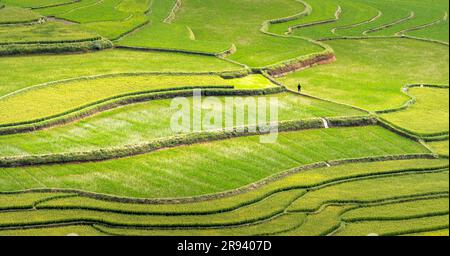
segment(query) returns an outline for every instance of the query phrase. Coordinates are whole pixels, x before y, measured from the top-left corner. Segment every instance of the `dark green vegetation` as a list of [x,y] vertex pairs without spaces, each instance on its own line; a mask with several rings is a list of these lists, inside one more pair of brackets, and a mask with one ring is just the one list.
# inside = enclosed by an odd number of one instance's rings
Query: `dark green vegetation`
[[[376,235],[448,235],[449,197],[448,157],[449,105],[448,1],[442,0],[91,0],[0,0],[0,186],[0,235]],[[261,145],[260,138],[268,135],[251,131],[249,124],[239,134],[235,115],[217,107],[211,110],[232,130],[195,133],[173,131],[169,125],[176,109],[171,108],[172,98],[186,95],[192,110],[199,110],[193,104],[192,91],[199,88],[222,103],[234,96],[258,100],[277,98],[279,102],[278,124],[280,132],[275,143]],[[302,93],[296,93],[298,83],[302,83]],[[234,121],[231,126],[224,121],[227,117]],[[244,116],[249,117],[250,110],[245,108]]]

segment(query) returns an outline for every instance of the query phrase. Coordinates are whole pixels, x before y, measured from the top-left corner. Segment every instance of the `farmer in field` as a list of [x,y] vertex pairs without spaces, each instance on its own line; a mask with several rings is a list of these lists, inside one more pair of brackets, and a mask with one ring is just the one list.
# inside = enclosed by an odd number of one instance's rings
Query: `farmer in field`
[[302,87],[302,86],[299,82],[298,87],[298,93],[301,93]]

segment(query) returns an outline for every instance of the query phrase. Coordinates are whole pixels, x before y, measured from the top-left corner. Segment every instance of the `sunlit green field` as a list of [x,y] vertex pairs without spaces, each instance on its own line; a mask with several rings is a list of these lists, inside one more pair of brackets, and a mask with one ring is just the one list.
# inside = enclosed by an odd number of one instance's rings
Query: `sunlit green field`
[[403,127],[416,133],[426,134],[430,134],[442,132],[448,132],[449,128],[449,93],[448,89],[418,88],[412,88],[409,93],[417,99],[415,104],[405,111],[396,112],[383,115],[381,116],[390,122]]
[[[264,147],[259,146],[259,136],[247,137],[209,143],[179,147],[128,158],[92,163],[27,167],[1,169],[3,182],[0,186],[2,190],[11,191],[33,188],[47,187],[92,189],[96,192],[131,196],[150,197],[187,196],[218,192],[239,187],[277,173],[296,167],[321,161],[376,156],[422,153],[427,153],[426,149],[419,144],[404,139],[379,127],[364,127],[362,128],[335,128],[327,130],[323,129],[284,133],[279,134],[278,143],[269,144]],[[23,177],[22,183],[18,184],[10,179],[19,176]],[[363,147],[369,143],[374,143],[372,147]],[[227,173],[226,178],[221,174]],[[104,177],[108,174],[111,178]]]
[[[50,153],[83,151],[130,144],[137,144],[142,142],[177,135],[170,129],[171,117],[178,111],[171,107],[171,100],[156,100],[147,103],[135,104],[104,112],[77,122],[51,128],[29,134],[22,134],[6,135],[2,137],[2,141],[9,146],[0,148],[0,156],[7,156]],[[266,99],[270,102],[270,98],[276,97],[282,103],[279,107],[278,120],[283,121],[321,117],[352,116],[364,115],[364,112],[343,106],[299,96],[288,93],[258,97],[257,100]],[[216,109],[214,113],[220,112],[224,117],[222,121],[226,126],[225,118],[237,119],[234,114],[226,113],[224,109]],[[225,102],[228,97],[220,97],[221,102]],[[203,119],[208,112],[202,112]],[[248,118],[248,108],[245,114]],[[243,101],[250,98],[245,97]]]
[[[273,236],[448,236],[449,222],[449,120],[449,39],[448,2],[444,0],[54,0],[0,0],[0,236],[120,236],[124,235],[177,236],[246,235]],[[189,130],[177,131],[173,126],[180,109],[174,102],[174,97],[187,104]],[[277,100],[277,112],[258,104]],[[199,89],[203,90],[202,106],[192,93]],[[280,132],[257,130],[269,123]],[[270,113],[271,120],[256,115],[253,111]],[[206,123],[212,121],[220,126],[208,131]],[[199,131],[194,128],[199,120],[204,122]]]
[[447,140],[443,140],[445,141],[441,141],[429,142],[430,147],[437,153],[440,154],[447,155],[448,157],[449,153],[449,141]]
[[[45,85],[36,87],[7,97],[4,97],[0,106],[1,124],[13,123],[48,117],[98,101],[117,96],[133,93],[159,91],[167,89],[173,89],[197,86],[200,87],[206,87],[231,86],[235,89],[241,90],[260,89],[275,87],[271,82],[262,76],[253,75],[242,78],[230,79],[226,80],[217,75],[179,75],[175,76],[165,75],[119,75],[115,76],[94,78],[88,78],[79,80],[62,82],[58,84]],[[29,104],[23,106],[23,102],[29,102]],[[9,111],[12,109],[16,110],[13,112]]]
[[[212,72],[217,71],[238,70],[242,67],[214,58],[181,54],[146,52],[139,52],[123,50],[109,50],[100,52],[63,56],[62,55],[54,56],[49,55],[37,56],[6,57],[0,58],[0,67],[4,70],[13,66],[15,72],[8,72],[0,77],[1,84],[0,91],[0,95],[5,95],[24,88],[48,82],[80,77],[105,74],[140,72],[150,72],[154,71],[165,72]],[[183,65],[177,65],[177,63],[183,63]]]
[[[339,40],[330,42],[336,53],[337,61],[332,65],[325,65],[291,74],[279,79],[293,90],[300,81],[303,85],[305,93],[353,105],[373,111],[402,106],[401,105],[410,98],[400,92],[402,87],[411,84],[448,84],[448,46],[433,45],[423,42],[404,39],[372,39],[368,40]],[[418,63],[417,59],[423,60]]]
[[6,7],[1,9],[0,10],[0,24],[11,24],[25,22],[32,22],[38,20],[42,16],[38,14],[29,10],[24,9],[15,7]]

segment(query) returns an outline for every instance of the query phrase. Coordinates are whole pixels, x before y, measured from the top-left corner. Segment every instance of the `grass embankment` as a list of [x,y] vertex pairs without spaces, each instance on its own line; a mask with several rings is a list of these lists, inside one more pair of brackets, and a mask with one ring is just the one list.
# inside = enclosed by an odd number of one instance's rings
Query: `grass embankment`
[[81,52],[95,50],[99,50],[112,47],[112,43],[104,39],[96,33],[88,31],[76,25],[45,18],[35,10],[26,9],[8,6],[0,10],[0,56],[11,55],[17,55],[47,53],[54,53]]
[[[407,35],[421,38],[425,38],[429,39],[436,40],[448,43],[449,41],[449,21],[448,17],[447,19],[442,18],[442,20],[437,24],[419,29],[417,30],[409,31],[406,33]],[[448,14],[448,10],[447,8],[447,12]]]
[[[296,1],[285,0],[267,1],[261,1],[249,0],[245,1],[231,0],[218,1],[210,0],[200,1],[184,0],[181,8],[177,13],[173,24],[158,24],[154,27],[148,26],[128,37],[118,44],[122,45],[148,47],[182,49],[203,52],[212,52],[223,51],[235,44],[237,51],[228,58],[253,67],[262,67],[311,53],[323,51],[322,48],[302,39],[294,38],[284,38],[265,35],[260,31],[263,21],[294,15],[304,10],[304,5]],[[159,8],[169,8],[169,6],[160,6],[155,4],[155,10],[161,18],[169,12],[160,13]],[[189,40],[190,30],[195,36],[195,40]],[[239,26],[236,26],[236,21],[239,21]],[[158,21],[163,20],[158,17]],[[207,24],[203,20],[208,20]]]
[[[32,208],[38,203],[45,199],[55,197],[55,193],[33,193],[31,194],[18,194],[12,195],[4,194],[0,194],[0,210],[19,209],[30,209]],[[65,194],[61,194],[59,195],[63,195]]]
[[343,0],[345,1],[338,0],[340,1],[329,1],[341,7],[341,12],[335,22],[331,22],[317,25],[298,28],[293,30],[293,35],[309,37],[309,38],[318,39],[333,37],[337,37],[337,35],[333,32],[335,28],[343,27],[362,22],[366,21],[374,17],[378,14],[378,10],[370,5],[365,4],[360,1],[351,1]]
[[76,225],[71,226],[55,227],[42,228],[32,229],[6,230],[0,230],[0,236],[105,236],[105,234],[90,226]]
[[380,116],[397,126],[403,127],[413,133],[423,135],[435,134],[449,132],[449,92],[448,88],[444,89],[428,88],[410,88],[409,93],[416,98],[416,102],[407,109],[405,110],[382,115]]
[[[449,218],[448,214],[434,217],[421,218],[405,220],[383,221],[361,222],[357,223],[353,223],[347,224],[345,228],[341,231],[335,234],[341,236],[360,236],[376,234],[380,235],[389,236],[400,235],[437,230],[448,229]],[[414,228],[407,228],[412,227]]]
[[200,202],[191,203],[165,204],[138,204],[111,202],[80,196],[57,199],[52,200],[38,204],[39,209],[55,209],[59,208],[74,209],[99,210],[127,213],[156,214],[172,213],[172,215],[203,214],[228,211],[260,201],[268,196],[281,191],[286,191],[296,189],[311,189],[322,185],[348,181],[348,180],[386,174],[399,173],[416,170],[439,169],[448,166],[448,161],[440,159],[432,159],[428,160],[420,159],[413,159],[411,160],[396,160],[377,162],[355,163],[329,167],[325,167],[295,172],[283,178],[270,182],[265,185],[253,190],[243,191],[241,194],[212,200],[216,203],[211,203],[211,200]]
[[[5,135],[0,138],[1,143],[6,146],[0,148],[0,156],[7,156],[81,151],[132,144],[136,144],[160,138],[176,135],[171,128],[171,119],[178,110],[171,107],[171,99],[158,100],[126,106],[101,113],[85,119],[59,127],[55,127],[45,130],[25,134]],[[353,116],[364,115],[363,112],[344,106],[287,93],[255,97],[257,101],[265,99],[269,102],[271,97],[276,97],[279,103],[278,110],[278,121],[300,120],[318,117]],[[229,118],[236,119],[236,114],[227,112],[223,108],[211,109],[212,113],[218,113],[222,118],[223,127],[229,126],[224,122]],[[249,77],[245,79],[224,80],[227,83],[233,83],[253,80]],[[192,98],[188,98],[192,114],[194,109],[198,110],[198,106],[193,106]],[[225,103],[227,97],[219,97],[220,102]],[[245,107],[245,120],[248,120],[248,109]],[[202,114],[203,119],[209,111],[203,109]],[[241,103],[237,102],[237,106],[243,106],[246,98]],[[262,81],[261,87],[266,82]],[[232,123],[236,126],[236,120]],[[258,76],[253,78],[259,80]]]
[[[448,1],[413,1],[399,2],[394,5],[389,1],[379,1],[375,2],[366,0],[349,1],[349,0],[332,1],[324,0],[320,5],[312,1],[306,1],[313,6],[313,12],[311,16],[304,19],[289,22],[289,27],[293,28],[294,35],[310,37],[316,39],[335,39],[341,37],[399,37],[403,35],[412,35],[416,34],[417,37],[428,40],[433,40],[448,41],[448,19],[445,19],[448,8]],[[337,18],[330,15],[332,11],[325,9],[333,5],[342,7]],[[324,16],[320,19],[312,17],[321,15],[314,14],[314,6],[319,6],[322,14],[328,13],[328,16]],[[286,32],[286,27],[280,24],[279,28],[284,27]],[[302,20],[311,20],[309,23]],[[278,33],[284,31],[278,29]]]
[[310,0],[305,2],[310,6],[311,6],[312,10],[310,14],[291,21],[273,24],[268,28],[270,32],[282,35],[289,31],[289,27],[294,27],[307,26],[313,24],[317,24],[318,22],[329,21],[336,19],[335,15],[338,8],[338,4],[332,1]]
[[[448,178],[448,167],[446,172],[426,174],[409,175],[394,177],[385,177],[376,179],[377,183],[370,179],[341,184],[322,188],[318,190],[314,190],[294,202],[287,211],[315,211],[320,209],[320,207],[326,203],[355,203],[368,201],[369,202],[374,201],[380,198],[390,198],[403,197],[411,195],[420,195],[444,192],[448,192],[448,184],[445,179]],[[402,184],[401,188],[397,184]]]
[[[196,37],[195,33],[191,31],[189,26],[184,24],[172,23],[165,21],[171,11],[174,7],[176,0],[171,1],[153,1],[149,7],[151,11],[148,16],[150,23],[134,33],[129,35],[116,43],[121,46],[140,47],[147,48],[164,49],[181,50],[208,53],[212,54],[222,52],[230,48],[232,43],[222,42],[198,41]],[[175,15],[179,15],[177,11]],[[185,3],[183,0],[183,6]]]
[[[3,226],[15,226],[44,223],[64,223],[82,220],[89,223],[107,224],[116,226],[131,225],[131,229],[109,228],[96,226],[101,230],[114,234],[143,235],[209,235],[213,234],[222,235],[241,234],[245,235],[266,234],[299,235],[324,235],[329,233],[340,226],[340,216],[344,214],[342,218],[347,224],[337,234],[354,234],[365,235],[376,231],[380,234],[401,234],[405,232],[414,233],[421,231],[425,228],[444,229],[448,223],[448,200],[445,196],[445,191],[448,195],[448,183],[445,181],[449,171],[440,171],[432,173],[415,173],[392,176],[367,177],[360,180],[348,180],[343,183],[331,183],[316,187],[306,194],[302,191],[293,190],[276,194],[256,203],[228,212],[205,215],[156,216],[152,215],[127,215],[123,213],[115,213],[99,211],[75,209],[58,210],[42,209],[38,203],[38,211],[8,212],[1,213]],[[315,196],[319,194],[324,195],[315,209],[337,198],[342,198],[341,203],[348,202],[349,206],[329,206],[318,212],[312,210],[302,213],[284,213],[286,206],[288,210],[295,208],[296,203],[289,207],[292,201],[299,197],[303,200],[310,195]],[[71,197],[47,201],[43,203],[61,207],[68,204],[66,200],[73,203],[79,202],[80,198]],[[176,230],[137,230],[132,227],[145,226],[177,227]],[[199,209],[197,203],[189,205],[171,205],[175,209]],[[159,208],[170,207],[170,205],[140,205],[140,207]],[[249,224],[245,226],[233,227],[225,227],[239,222]],[[399,221],[411,223],[405,231],[405,226],[397,225]],[[215,229],[202,229],[203,224],[209,226],[215,224]],[[363,187],[369,189],[345,190],[349,187]],[[435,199],[432,194],[444,192],[440,197]],[[376,163],[370,163],[362,168],[372,168]],[[380,193],[370,193],[371,188],[377,188]],[[192,225],[195,229],[187,228],[183,230],[178,229],[183,226],[188,227]],[[300,176],[305,174],[300,172],[295,179],[298,183]],[[381,163],[377,163],[378,167],[389,168]],[[417,196],[430,194],[428,199]],[[396,185],[400,182],[405,185],[400,188]],[[252,223],[258,219],[264,221],[259,223]],[[329,190],[341,192],[330,194]],[[352,169],[358,169],[358,165],[354,165]],[[391,216],[391,212],[395,212],[395,217]],[[294,181],[293,176],[287,178]],[[376,219],[373,223],[369,218]],[[314,175],[314,169],[309,173]],[[345,196],[341,191],[347,191]],[[382,217],[388,215],[388,220]],[[65,230],[72,230],[71,226]],[[102,204],[95,203],[97,207]],[[208,204],[216,206],[221,204]],[[363,217],[365,222],[360,222]],[[417,180],[421,180],[418,186]],[[324,184],[322,179],[320,184]]]
[[448,237],[449,235],[449,230],[447,227],[446,229],[442,229],[433,231],[425,231],[414,233],[410,233],[403,235],[406,236],[441,236]]
[[45,23],[29,26],[0,26],[0,42],[2,46],[9,44],[19,44],[48,43],[61,43],[75,41],[81,41],[99,37],[97,34],[91,33],[69,26],[55,22],[45,22]]
[[427,143],[436,153],[448,156],[449,154],[449,141],[447,140],[445,141],[427,142]]
[[72,164],[2,169],[2,184],[0,189],[4,191],[48,187],[75,188],[97,192],[138,197],[157,197],[190,196],[217,192],[239,187],[291,168],[306,164],[333,159],[413,153],[427,153],[426,149],[418,143],[410,141],[376,126],[369,127],[321,129],[282,133],[278,134],[278,143],[261,146],[259,136],[245,137],[168,149],[133,157],[94,163]]
[[38,2],[34,0],[3,0],[0,2],[10,5],[18,6],[26,8],[36,8],[50,6],[67,3],[74,2],[74,0],[39,0]]
[[123,1],[119,0],[107,0],[100,2],[98,2],[94,5],[84,8],[72,9],[71,11],[61,15],[59,15],[63,18],[70,20],[76,21],[80,23],[85,23],[99,21],[113,21],[126,19],[130,15],[126,12],[121,11],[116,8],[116,6]]
[[37,22],[42,16],[30,10],[25,9],[16,7],[6,7],[4,8],[0,8],[0,26],[6,24],[15,24],[26,23]]
[[181,216],[172,216],[170,217],[162,215],[161,216],[124,214],[98,211],[78,210],[50,210],[44,209],[36,211],[29,216],[33,219],[24,218],[22,221],[19,220],[20,216],[28,215],[26,211],[20,212],[16,212],[10,215],[6,212],[2,213],[2,221],[0,221],[0,226],[10,226],[11,223],[19,226],[28,223],[39,222],[40,219],[46,218],[45,222],[60,222],[69,219],[77,220],[86,219],[90,219],[100,223],[120,223],[131,226],[153,226],[157,227],[172,226],[199,227],[228,226],[251,223],[259,220],[263,220],[271,217],[281,212],[294,200],[303,194],[305,191],[297,190],[278,193],[252,205],[242,207],[233,211],[219,213],[203,216],[199,215]]
[[[21,89],[27,87],[52,81],[102,74],[137,72],[150,72],[154,71],[167,72],[197,72],[201,71],[208,72],[234,70],[239,70],[241,67],[216,58],[204,56],[196,56],[184,54],[163,53],[151,52],[140,52],[124,50],[109,50],[105,51],[84,54],[68,55],[49,55],[14,57],[4,57],[0,58],[0,68],[4,70],[9,69],[12,71],[3,74],[0,78],[0,95],[4,95]],[[183,62],[183,66],[178,64]]]
[[[441,1],[431,1],[433,0],[422,1],[415,0],[399,4],[400,6],[409,11],[413,16],[409,19],[403,22],[399,23],[394,26],[380,30],[370,34],[376,36],[383,36],[400,35],[406,33],[410,29],[430,23],[443,18],[446,11],[448,12],[448,2],[440,0]],[[442,33],[448,34],[445,29],[441,29]]]
[[301,82],[305,93],[357,106],[372,111],[398,107],[409,99],[406,95],[402,94],[401,89],[404,85],[421,83],[428,84],[448,85],[448,46],[444,46],[407,39],[372,39],[370,40],[341,40],[328,42],[336,52],[337,60],[333,65],[325,65],[287,75],[279,80],[294,90],[299,82]]
[[[175,76],[167,75],[132,75],[130,76],[115,76],[100,78],[91,78],[65,82],[37,87],[13,95],[0,100],[0,124],[16,123],[53,116],[70,110],[79,108],[87,104],[110,98],[115,96],[141,92],[148,92],[167,89],[172,89],[199,86],[217,87],[222,86],[233,86],[236,90],[263,89],[276,86],[261,75],[255,75],[229,80],[216,75],[179,75]],[[25,106],[23,102],[29,102]]]
[[87,0],[73,4],[37,10],[42,14],[54,16],[67,20],[78,22],[80,28],[97,33],[109,39],[116,39],[126,34],[147,23],[149,19],[147,13],[150,6],[150,0],[141,1],[127,0],[123,1],[113,0],[108,0],[100,2],[93,0]]
[[[448,159],[426,159],[417,155],[415,160],[388,160],[376,156],[420,154],[430,152],[422,145],[376,126],[281,132],[276,144],[260,145],[259,136],[243,137],[175,147],[135,156],[105,161],[10,168],[0,168],[0,235],[66,235],[72,233],[83,235],[363,235],[448,235]],[[33,15],[55,16],[63,19],[30,26],[0,26],[0,51],[10,54],[94,49],[94,43],[78,41],[101,36],[114,39],[141,27],[117,42],[122,45],[216,53],[235,45],[237,51],[227,58],[255,67],[262,67],[322,50],[319,46],[300,38],[271,36],[260,31],[263,21],[296,15],[297,19],[268,26],[268,31],[282,35],[291,26],[323,21],[327,22],[293,30],[293,35],[315,38],[350,36],[410,36],[448,42],[448,18],[444,19],[449,4],[444,0],[402,1],[395,5],[385,0],[308,0],[304,3],[291,0],[262,1],[250,0],[184,0],[181,8],[166,19],[176,1],[147,1],[125,0],[86,0],[75,2],[68,0],[3,0],[7,5],[0,13],[12,8],[18,11],[14,16],[1,15],[0,20],[23,22],[32,15],[32,11],[18,8],[38,7]],[[290,74],[280,80],[294,90],[300,81],[306,93],[374,111],[399,107],[409,98],[399,91],[407,84],[429,84],[448,85],[448,45],[405,39],[327,41],[336,52],[337,63]],[[173,135],[169,125],[171,115],[170,100],[158,100],[110,110],[74,123],[44,131],[0,137],[0,155],[21,155],[72,152],[101,149],[95,153],[108,155],[107,147],[135,144]],[[30,86],[65,79],[104,74],[163,71],[178,72],[205,72],[239,70],[243,67],[209,56],[121,50],[111,50],[80,55],[49,55],[0,58],[0,69],[5,70],[0,77],[0,97]],[[151,89],[162,89],[193,85],[233,85],[236,89],[265,88],[273,85],[261,76],[225,80],[217,76],[123,76],[60,83],[39,87],[0,99],[0,124],[46,117],[105,97]],[[410,93],[417,97],[417,103],[405,110],[382,115],[397,125],[414,133],[448,133],[448,89],[413,88]],[[280,105],[279,120],[361,115],[356,109],[287,93],[277,95]],[[435,153],[448,156],[448,141],[426,142]],[[362,162],[338,165],[333,159],[370,157]],[[39,188],[62,188],[56,192],[4,193]],[[63,189],[79,189],[87,192],[69,192]]]
[[[340,28],[336,30],[336,35],[341,36],[372,36],[371,33],[380,29],[381,29],[389,24],[393,24],[398,22],[406,17],[410,16],[411,11],[406,8],[401,3],[397,3],[393,6],[392,3],[393,2],[381,0],[376,2],[370,1],[364,1],[365,3],[378,10],[381,14],[381,16],[372,17],[375,19],[369,22],[355,26],[351,26]],[[367,22],[371,18],[370,15],[367,15]]]
[[387,205],[371,206],[363,208],[360,208],[344,214],[341,218],[345,221],[352,222],[361,221],[384,220],[390,220],[410,218],[417,218],[425,216],[430,215],[430,209],[433,209],[435,215],[441,215],[448,214],[449,208],[449,203],[448,198],[438,198],[436,199],[432,199],[399,203],[394,205]]

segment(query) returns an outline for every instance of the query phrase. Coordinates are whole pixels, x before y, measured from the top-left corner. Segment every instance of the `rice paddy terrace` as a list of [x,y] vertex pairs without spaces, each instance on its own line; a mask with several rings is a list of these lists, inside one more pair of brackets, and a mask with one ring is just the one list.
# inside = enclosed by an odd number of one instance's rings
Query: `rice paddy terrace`
[[[312,236],[392,235],[449,236],[449,45],[448,1],[440,0],[0,0],[0,235],[257,235]],[[233,96],[262,100],[277,97],[279,138],[273,144],[260,144],[261,133],[245,127],[244,132],[237,132],[236,117],[220,108],[212,108],[211,113],[233,120],[232,125],[224,122],[226,130],[203,132],[175,132],[169,127],[176,110],[171,106],[172,98],[185,96],[194,110],[192,94],[197,89],[223,103]],[[300,82],[303,91],[296,92]]]

